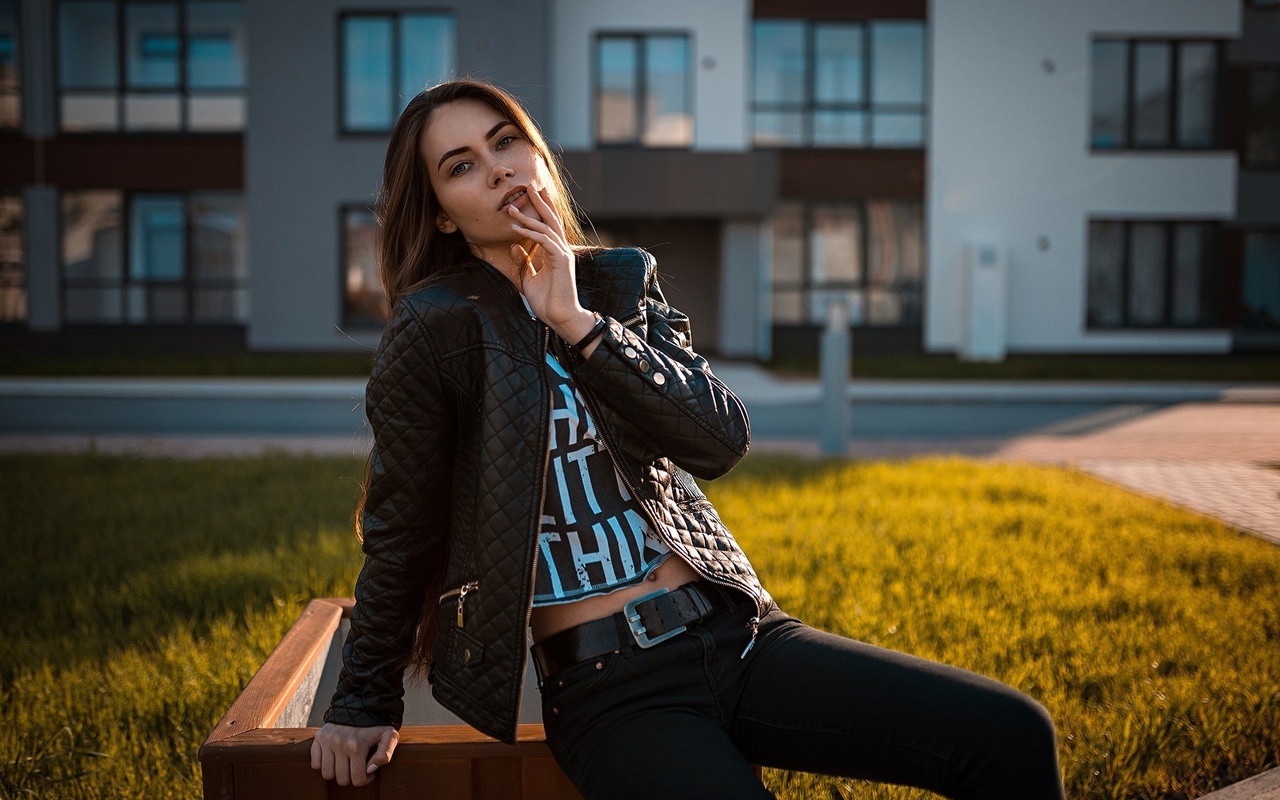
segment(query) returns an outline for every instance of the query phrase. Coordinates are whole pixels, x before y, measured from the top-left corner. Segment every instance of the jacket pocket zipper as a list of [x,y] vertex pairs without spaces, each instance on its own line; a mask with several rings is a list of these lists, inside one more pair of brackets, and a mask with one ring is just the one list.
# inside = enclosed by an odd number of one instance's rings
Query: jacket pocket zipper
[[439,603],[443,603],[448,599],[456,595],[458,596],[456,615],[456,627],[460,629],[464,627],[464,605],[466,595],[470,592],[478,589],[478,581],[471,581],[456,589],[451,590],[441,595],[439,599]]

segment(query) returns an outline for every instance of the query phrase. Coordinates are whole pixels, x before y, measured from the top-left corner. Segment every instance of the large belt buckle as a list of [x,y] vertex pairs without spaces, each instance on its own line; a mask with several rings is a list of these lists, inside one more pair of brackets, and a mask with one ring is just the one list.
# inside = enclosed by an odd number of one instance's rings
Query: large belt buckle
[[668,593],[670,589],[665,587],[628,602],[624,606],[623,612],[630,630],[638,645],[642,648],[648,648],[674,637],[687,630],[687,626],[683,625],[652,638],[649,637],[639,614],[635,607],[644,602]]

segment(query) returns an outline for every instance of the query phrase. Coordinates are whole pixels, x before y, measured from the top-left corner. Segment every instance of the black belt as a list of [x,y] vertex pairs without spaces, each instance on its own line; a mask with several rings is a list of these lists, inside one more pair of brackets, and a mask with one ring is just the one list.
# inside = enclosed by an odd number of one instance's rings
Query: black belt
[[623,611],[558,632],[530,647],[540,687],[545,678],[572,664],[604,654],[634,647],[648,648],[677,635],[693,624],[716,612],[730,607],[729,601],[711,582],[704,579],[687,583],[673,590],[663,589],[636,599],[626,604]]

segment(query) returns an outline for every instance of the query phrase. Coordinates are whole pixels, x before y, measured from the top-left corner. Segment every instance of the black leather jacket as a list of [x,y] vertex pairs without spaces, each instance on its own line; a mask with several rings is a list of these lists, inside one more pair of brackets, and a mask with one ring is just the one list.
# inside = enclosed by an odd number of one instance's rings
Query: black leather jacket
[[727,472],[748,452],[750,423],[744,406],[690,347],[689,318],[666,303],[656,279],[656,262],[648,252],[627,247],[578,256],[576,267],[581,305],[605,315],[609,325],[585,361],[526,310],[514,285],[492,265],[479,261],[446,272],[398,301],[378,347],[366,395],[366,410],[375,439],[363,515],[365,563],[358,579],[338,687],[324,721],[359,726],[403,723],[403,679],[432,566],[447,558],[429,680],[436,700],[483,733],[514,744],[526,663],[527,639],[548,458],[549,397],[544,358],[548,346],[572,374],[623,477],[666,543],[708,579],[744,590],[754,598],[761,617],[772,602],[750,563],[690,475],[710,480]]

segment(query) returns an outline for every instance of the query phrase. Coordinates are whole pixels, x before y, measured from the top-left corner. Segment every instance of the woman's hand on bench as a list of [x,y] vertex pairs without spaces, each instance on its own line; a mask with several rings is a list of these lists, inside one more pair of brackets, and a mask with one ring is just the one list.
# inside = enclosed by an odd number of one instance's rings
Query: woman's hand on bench
[[373,781],[373,772],[381,766],[388,764],[398,742],[398,731],[391,726],[357,727],[326,723],[317,732],[311,745],[311,767],[320,771],[325,780],[335,779],[340,786],[363,786]]

